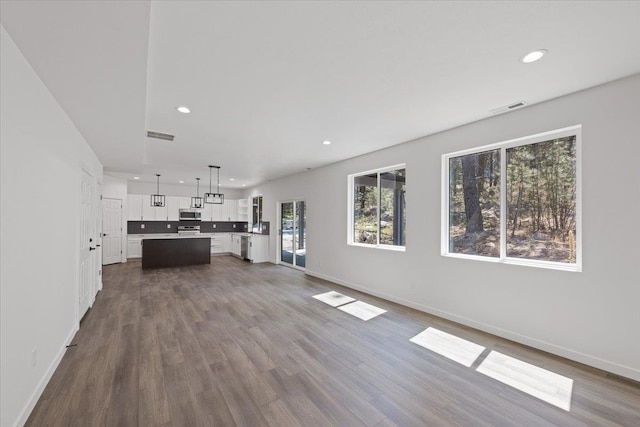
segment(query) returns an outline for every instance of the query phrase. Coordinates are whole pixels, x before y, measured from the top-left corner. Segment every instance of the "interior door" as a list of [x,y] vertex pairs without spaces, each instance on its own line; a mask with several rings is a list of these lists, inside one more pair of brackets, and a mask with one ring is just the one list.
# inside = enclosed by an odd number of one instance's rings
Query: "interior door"
[[105,265],[121,262],[122,226],[122,201],[119,199],[104,198],[102,215],[103,221],[103,246],[102,244],[103,253],[102,264]]
[[306,264],[306,214],[305,201],[289,201],[280,203],[280,262],[299,268],[305,268]]
[[102,265],[101,265],[103,250],[102,234],[103,230],[102,201],[102,187],[101,183],[97,183],[94,198],[94,213],[93,217],[95,222],[94,235],[96,240],[95,263],[93,267],[96,275],[94,285],[94,290],[93,295],[95,296],[98,291],[102,289]]
[[86,172],[82,170],[81,175],[80,229],[79,276],[79,318],[82,318],[90,306],[93,300],[92,290],[94,289],[94,273],[93,266],[95,246],[93,239],[93,233],[94,225],[92,208],[93,202],[93,178]]

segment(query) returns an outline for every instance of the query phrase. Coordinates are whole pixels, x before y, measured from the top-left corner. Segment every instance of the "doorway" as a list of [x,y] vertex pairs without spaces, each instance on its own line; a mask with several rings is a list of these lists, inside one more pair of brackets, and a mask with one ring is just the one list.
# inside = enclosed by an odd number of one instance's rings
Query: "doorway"
[[279,228],[280,240],[280,262],[303,270],[306,266],[306,208],[305,201],[301,200],[280,202],[280,210],[279,214],[280,220]]
[[122,199],[103,198],[103,207],[102,214],[103,222],[102,247],[103,251],[102,264],[105,265],[122,262]]
[[94,195],[95,179],[83,169],[81,171],[81,192],[80,215],[80,232],[79,253],[80,257],[79,264],[79,291],[78,295],[79,311],[78,319],[81,319],[93,302],[96,276],[94,275],[96,262],[95,252],[96,248],[94,238],[95,223],[93,207],[94,203],[93,199]]

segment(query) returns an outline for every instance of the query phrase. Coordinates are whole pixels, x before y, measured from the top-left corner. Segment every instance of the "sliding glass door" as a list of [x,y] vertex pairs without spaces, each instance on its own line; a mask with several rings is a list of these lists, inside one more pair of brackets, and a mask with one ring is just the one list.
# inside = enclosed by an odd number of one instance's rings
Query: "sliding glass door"
[[306,264],[306,210],[304,201],[288,201],[280,203],[280,235],[281,239],[280,243],[280,262],[299,268],[305,268]]

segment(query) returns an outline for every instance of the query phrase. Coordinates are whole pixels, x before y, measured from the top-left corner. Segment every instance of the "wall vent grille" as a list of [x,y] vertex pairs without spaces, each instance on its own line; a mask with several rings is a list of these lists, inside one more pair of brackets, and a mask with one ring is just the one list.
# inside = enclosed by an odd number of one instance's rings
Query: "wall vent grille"
[[496,115],[500,114],[517,109],[524,107],[527,104],[523,101],[519,101],[512,104],[495,109],[490,111],[491,115]]
[[175,136],[173,135],[158,132],[152,131],[147,131],[147,137],[152,138],[169,141],[173,141]]

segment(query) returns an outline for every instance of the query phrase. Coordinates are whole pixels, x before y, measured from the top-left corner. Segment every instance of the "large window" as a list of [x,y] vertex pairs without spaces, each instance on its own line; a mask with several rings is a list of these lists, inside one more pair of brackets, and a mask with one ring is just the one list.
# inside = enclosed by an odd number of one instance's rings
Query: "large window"
[[397,249],[404,248],[406,237],[406,203],[405,199],[406,187],[406,172],[404,164],[391,167],[357,174],[349,175],[350,202],[349,211],[349,228],[348,243],[352,244]]
[[573,127],[443,156],[443,255],[481,259],[575,271],[581,270],[580,199],[580,126]]

